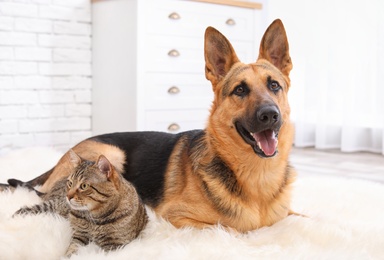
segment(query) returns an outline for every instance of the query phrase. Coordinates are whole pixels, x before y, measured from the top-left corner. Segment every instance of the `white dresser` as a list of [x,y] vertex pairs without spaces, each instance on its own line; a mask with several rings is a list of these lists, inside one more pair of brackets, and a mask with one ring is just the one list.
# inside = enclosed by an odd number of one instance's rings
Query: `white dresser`
[[207,26],[213,26],[224,34],[232,43],[240,59],[245,62],[253,62],[257,57],[259,44],[264,25],[262,18],[262,11],[258,9],[246,8],[184,0],[99,0],[93,2],[92,12],[93,20],[93,133],[98,134],[107,132],[145,130],[176,132],[204,128],[208,115],[213,96],[210,82],[205,79],[204,70],[204,33]]

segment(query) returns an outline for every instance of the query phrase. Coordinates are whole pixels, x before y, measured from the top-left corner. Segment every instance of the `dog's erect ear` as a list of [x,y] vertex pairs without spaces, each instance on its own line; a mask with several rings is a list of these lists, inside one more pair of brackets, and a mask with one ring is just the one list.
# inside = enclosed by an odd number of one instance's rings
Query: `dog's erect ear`
[[292,68],[292,64],[291,59],[289,53],[289,46],[284,26],[280,19],[276,19],[268,28],[265,33],[261,41],[258,59],[266,59],[278,68],[284,74],[288,76]]
[[230,69],[234,63],[238,62],[239,60],[232,46],[225,36],[223,35],[213,27],[208,27],[205,32],[205,39],[204,52],[206,65],[205,66],[205,74],[207,79],[211,81],[213,88],[223,78]]

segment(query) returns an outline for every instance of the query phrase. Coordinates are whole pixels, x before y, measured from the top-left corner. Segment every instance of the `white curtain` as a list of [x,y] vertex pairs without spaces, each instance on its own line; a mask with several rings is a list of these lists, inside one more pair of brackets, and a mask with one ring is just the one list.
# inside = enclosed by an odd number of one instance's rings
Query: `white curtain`
[[290,97],[292,116],[296,128],[295,145],[300,147],[311,146],[318,148],[337,148],[347,152],[356,151],[370,151],[384,154],[384,1],[380,0],[359,1],[355,0],[324,0],[320,1],[308,0],[266,0],[266,8],[269,23],[276,18],[282,19],[287,31],[293,65],[291,76],[292,82]]

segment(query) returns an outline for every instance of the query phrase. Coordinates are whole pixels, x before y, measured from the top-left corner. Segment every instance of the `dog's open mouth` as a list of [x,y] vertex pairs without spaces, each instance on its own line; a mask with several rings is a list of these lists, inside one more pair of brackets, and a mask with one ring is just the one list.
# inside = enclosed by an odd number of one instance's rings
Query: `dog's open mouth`
[[277,153],[278,137],[278,129],[264,129],[260,131],[256,132],[251,132],[244,128],[238,121],[235,125],[238,132],[242,137],[246,143],[250,144],[253,148],[256,154],[257,154],[261,157],[265,158],[272,157]]

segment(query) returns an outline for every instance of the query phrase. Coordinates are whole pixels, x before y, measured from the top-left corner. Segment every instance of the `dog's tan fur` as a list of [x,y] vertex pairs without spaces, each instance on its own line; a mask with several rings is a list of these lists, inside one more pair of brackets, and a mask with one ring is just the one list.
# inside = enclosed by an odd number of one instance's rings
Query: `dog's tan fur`
[[[290,81],[288,76],[292,66],[288,51],[288,43],[284,34],[274,43],[267,37],[277,37],[266,33],[262,42],[259,59],[254,64],[244,64],[239,61],[230,43],[213,29],[208,27],[205,38],[206,62],[206,77],[211,81],[215,96],[207,129],[206,142],[209,148],[204,151],[198,151],[194,160],[184,163],[192,168],[181,177],[179,173],[183,170],[178,169],[179,160],[189,160],[188,156],[179,153],[184,149],[175,149],[177,161],[170,163],[167,173],[167,192],[165,202],[156,210],[159,214],[170,220],[175,225],[179,227],[192,225],[202,227],[220,222],[224,226],[233,227],[237,230],[242,232],[273,224],[288,215],[290,199],[290,184],[294,181],[295,174],[287,163],[293,137],[293,127],[289,119],[290,110],[287,98],[287,93]],[[280,130],[279,147],[279,154],[270,160],[257,157],[250,146],[243,141],[233,126],[233,119],[240,116],[248,111],[252,111],[263,102],[270,99],[278,105],[283,114],[284,123]],[[236,174],[237,180],[242,190],[241,195],[236,197],[229,193],[217,179],[210,179],[204,171],[196,163],[207,165],[218,154]],[[224,85],[235,86],[242,80],[252,84],[250,89],[254,93],[246,102],[233,98],[227,97],[223,98]],[[201,184],[201,179],[205,180],[218,197],[227,204],[234,214],[228,217],[217,211],[207,199]],[[280,82],[284,83],[284,94],[277,96],[271,95],[265,87],[265,82],[268,75],[272,75]],[[210,55],[225,56],[224,70],[216,74],[215,64],[210,63],[215,60]],[[279,46],[268,46],[268,44],[284,45],[284,58],[276,58]],[[282,30],[282,25],[279,20],[269,28],[275,35],[277,30]],[[208,46],[213,43],[219,46],[228,46],[221,49],[213,49],[217,46]]]
[[[175,143],[169,156],[164,173],[164,188],[158,203],[152,207],[156,212],[177,227],[191,226],[201,228],[211,225],[218,224],[243,232],[270,225],[286,217],[290,212],[291,184],[295,177],[295,173],[288,163],[293,137],[293,127],[289,119],[290,111],[287,96],[290,84],[289,73],[292,67],[285,30],[280,20],[276,20],[268,28],[261,42],[259,56],[255,63],[247,64],[240,62],[230,43],[223,35],[213,28],[207,28],[205,35],[206,78],[211,81],[214,94],[214,98],[208,123],[199,140],[191,142],[190,134],[180,134],[180,138]],[[233,125],[236,119],[252,120],[253,112],[266,103],[275,105],[281,113],[282,123],[278,136],[277,154],[268,158],[262,158],[257,155],[251,145],[245,142]],[[119,172],[124,174],[124,163],[131,161],[125,151],[116,146],[88,138],[72,149],[82,157],[88,160],[96,160],[100,154],[105,155]],[[48,191],[58,179],[68,175],[71,170],[67,153],[52,170],[30,182],[32,185],[43,184],[41,191]],[[242,81],[249,89],[249,95],[242,97],[231,94]],[[281,89],[275,93],[266,86],[269,77],[280,83]]]

